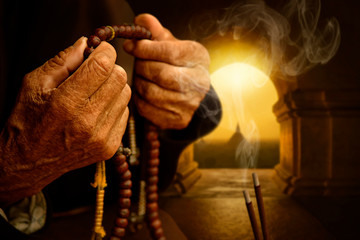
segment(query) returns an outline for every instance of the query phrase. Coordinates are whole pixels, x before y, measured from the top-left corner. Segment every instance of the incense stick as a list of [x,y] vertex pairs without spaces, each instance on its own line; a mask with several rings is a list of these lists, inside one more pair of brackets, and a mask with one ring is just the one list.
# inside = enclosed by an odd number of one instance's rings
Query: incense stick
[[258,177],[256,173],[252,173],[253,180],[254,184],[254,189],[255,191],[258,208],[261,225],[263,235],[263,239],[266,240],[268,239],[268,234],[266,220],[264,205],[261,189],[260,183]]
[[257,224],[254,210],[251,199],[250,198],[249,194],[247,190],[244,190],[243,192],[245,200],[246,205],[247,207],[248,213],[252,228],[254,234],[255,240],[260,240],[260,236],[259,229]]

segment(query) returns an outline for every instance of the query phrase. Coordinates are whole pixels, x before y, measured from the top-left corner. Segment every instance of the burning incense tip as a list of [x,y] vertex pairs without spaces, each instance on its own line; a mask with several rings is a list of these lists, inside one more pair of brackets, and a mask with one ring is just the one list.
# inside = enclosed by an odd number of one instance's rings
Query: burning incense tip
[[243,192],[246,203],[251,203],[251,199],[248,191],[246,190],[243,191]]
[[258,177],[256,173],[252,173],[253,180],[254,184],[254,186],[260,186],[259,178]]

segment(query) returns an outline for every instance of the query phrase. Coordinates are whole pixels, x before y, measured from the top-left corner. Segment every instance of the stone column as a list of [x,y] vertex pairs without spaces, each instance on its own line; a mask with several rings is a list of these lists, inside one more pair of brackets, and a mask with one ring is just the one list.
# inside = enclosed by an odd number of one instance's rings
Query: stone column
[[280,125],[280,162],[275,168],[274,179],[285,193],[292,195],[316,195],[320,196],[329,195],[333,196],[342,195],[360,195],[360,90],[324,90],[304,89],[289,92],[279,99],[273,109]]

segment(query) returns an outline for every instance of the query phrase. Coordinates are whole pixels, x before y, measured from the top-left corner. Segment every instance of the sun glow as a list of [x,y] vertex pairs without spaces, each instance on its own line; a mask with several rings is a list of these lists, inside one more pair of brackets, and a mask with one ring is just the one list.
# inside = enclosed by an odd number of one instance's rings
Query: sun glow
[[223,110],[223,116],[221,121],[217,128],[203,139],[207,141],[228,141],[235,132],[238,126],[242,135],[249,141],[256,141],[260,139],[267,140],[279,139],[279,127],[272,112],[272,106],[277,100],[277,96],[275,88],[268,76],[254,66],[245,63],[237,62],[225,66],[212,73],[211,78],[211,82],[219,96]]

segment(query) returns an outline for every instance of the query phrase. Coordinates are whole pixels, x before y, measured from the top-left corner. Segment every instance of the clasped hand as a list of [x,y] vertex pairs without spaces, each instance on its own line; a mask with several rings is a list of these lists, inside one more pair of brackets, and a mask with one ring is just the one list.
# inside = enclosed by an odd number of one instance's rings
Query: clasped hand
[[[83,54],[87,39],[83,36],[76,43],[25,76],[14,109],[1,134],[0,145],[0,207],[14,202],[39,191],[48,184],[66,172],[112,157],[119,146],[126,127],[129,111],[127,106],[131,95],[125,71],[115,63],[116,55],[115,49],[108,43],[102,42],[84,62]],[[181,129],[187,126],[210,86],[208,70],[209,57],[204,47],[196,42],[178,40],[151,15],[145,14],[137,17],[135,22],[148,28],[153,33],[153,40],[126,41],[124,45],[125,50],[137,58],[135,68],[134,95],[135,103],[140,114],[161,128]]]

